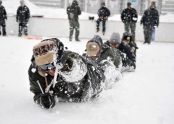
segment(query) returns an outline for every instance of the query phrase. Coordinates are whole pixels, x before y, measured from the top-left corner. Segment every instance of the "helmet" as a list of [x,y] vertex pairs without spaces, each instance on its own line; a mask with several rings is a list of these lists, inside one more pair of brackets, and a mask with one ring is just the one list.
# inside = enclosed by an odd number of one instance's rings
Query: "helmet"
[[87,54],[89,57],[92,56],[96,56],[100,53],[102,48],[103,42],[100,36],[99,35],[95,35],[91,40],[87,42],[86,46]]
[[63,45],[59,40],[55,38],[50,38],[52,39],[46,39],[42,41],[33,47],[33,53],[36,65],[40,66],[43,65],[47,65],[51,63],[56,62],[60,59],[61,59],[62,55],[64,50]]

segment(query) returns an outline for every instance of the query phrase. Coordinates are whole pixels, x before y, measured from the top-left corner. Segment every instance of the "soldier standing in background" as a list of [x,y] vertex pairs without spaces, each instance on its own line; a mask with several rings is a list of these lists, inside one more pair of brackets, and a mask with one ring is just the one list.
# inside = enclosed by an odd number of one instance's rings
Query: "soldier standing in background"
[[27,27],[30,16],[30,10],[29,9],[25,4],[24,0],[20,0],[20,6],[18,7],[16,16],[16,20],[19,24],[19,30],[18,35],[19,37],[22,36],[22,32],[24,29],[24,34],[27,35],[28,35],[28,25]]
[[4,7],[3,5],[2,7],[2,0],[0,0],[0,36],[1,34],[1,26],[2,28],[2,35],[5,36],[6,36],[6,22],[5,21],[7,20],[7,16],[6,11]]
[[[134,8],[131,7],[131,3],[129,1],[127,4],[127,8],[122,11],[121,15],[121,19],[124,24],[125,32],[130,33],[132,34],[133,42],[135,42],[135,33],[136,25],[138,17],[137,12]],[[130,31],[131,29],[131,33]]]
[[110,15],[110,10],[106,7],[105,6],[105,2],[102,2],[101,7],[98,11],[98,15],[99,17],[97,21],[96,20],[97,26],[97,32],[99,32],[100,21],[101,22],[102,21],[103,30],[102,31],[104,36],[106,29],[105,25],[107,20]]
[[152,39],[152,34],[153,28],[158,27],[159,23],[159,14],[157,9],[156,8],[156,4],[153,0],[153,3],[152,1],[150,7],[146,10],[145,11],[143,15],[141,20],[141,24],[143,24],[144,34],[144,39],[145,39],[144,43],[146,43],[150,44]]
[[80,41],[79,38],[80,30],[79,32],[80,25],[78,20],[79,18],[78,17],[81,13],[80,7],[78,6],[78,2],[75,0],[73,1],[71,6],[67,7],[68,21],[69,19],[70,28],[69,41],[72,41],[72,38],[74,30],[75,28],[75,39],[76,41]]

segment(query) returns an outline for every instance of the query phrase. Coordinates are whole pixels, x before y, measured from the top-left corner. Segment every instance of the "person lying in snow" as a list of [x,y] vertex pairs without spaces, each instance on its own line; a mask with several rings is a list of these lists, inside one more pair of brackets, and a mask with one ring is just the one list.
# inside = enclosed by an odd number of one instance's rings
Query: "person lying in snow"
[[120,39],[120,35],[119,33],[115,33],[115,32],[111,35],[110,40],[106,41],[105,44],[111,47],[119,50],[120,52],[120,53],[122,60],[122,67],[121,71],[123,72],[124,71],[133,71],[136,67],[135,61],[135,57],[136,57],[134,53],[136,51],[132,51],[131,47],[129,46],[127,41],[125,40],[121,41]]
[[111,48],[104,44],[100,36],[96,35],[92,38],[92,39],[87,42],[86,47],[86,53],[83,54],[83,55],[87,60],[92,62],[93,63],[94,63],[102,69],[104,73],[105,77],[105,82],[104,80],[105,87],[106,89],[111,88],[113,84],[115,84],[116,81],[120,80],[121,76],[122,77],[119,69],[121,60],[121,56],[116,52],[119,52]]
[[34,101],[42,107],[47,109],[51,108],[55,106],[57,100],[63,102],[80,102],[87,101],[99,95],[102,90],[102,85],[104,77],[102,70],[97,67],[83,58],[83,57],[76,53],[69,51],[65,51],[63,43],[55,38],[47,39],[42,41],[36,45],[33,49],[33,55],[30,66],[28,72],[30,84],[30,90],[34,95]]

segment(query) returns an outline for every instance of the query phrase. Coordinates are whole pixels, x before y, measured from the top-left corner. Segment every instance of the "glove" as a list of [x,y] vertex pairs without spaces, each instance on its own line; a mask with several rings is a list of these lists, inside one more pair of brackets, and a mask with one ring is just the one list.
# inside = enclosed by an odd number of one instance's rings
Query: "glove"
[[45,93],[47,94],[43,94],[40,98],[40,103],[41,107],[45,108],[46,109],[53,108],[55,105],[55,101],[54,96],[49,95],[51,94]]
[[64,71],[68,71],[66,72],[71,71],[71,69],[73,65],[73,60],[70,58],[68,58],[63,66],[64,67],[60,70],[63,72]]

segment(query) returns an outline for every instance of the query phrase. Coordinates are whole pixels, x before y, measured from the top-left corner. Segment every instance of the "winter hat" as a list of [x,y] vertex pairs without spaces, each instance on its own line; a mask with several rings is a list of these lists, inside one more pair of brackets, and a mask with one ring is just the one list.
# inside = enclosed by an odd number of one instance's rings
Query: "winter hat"
[[124,40],[128,41],[132,41],[132,34],[128,32],[125,32],[124,34],[123,32],[122,41],[126,41]]
[[131,2],[127,2],[127,6],[131,6]]
[[57,57],[57,52],[58,50],[56,45],[54,41],[47,39],[47,40],[43,42],[43,41],[39,43],[33,47],[33,53],[35,60],[36,65],[38,65],[38,66],[47,64],[51,63],[55,61]]
[[120,34],[118,33],[113,32],[110,38],[109,42],[111,43],[115,43],[120,44],[121,42],[120,38]]

